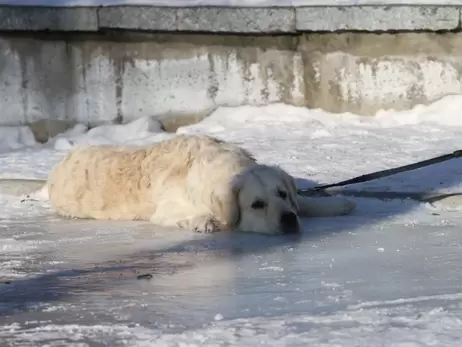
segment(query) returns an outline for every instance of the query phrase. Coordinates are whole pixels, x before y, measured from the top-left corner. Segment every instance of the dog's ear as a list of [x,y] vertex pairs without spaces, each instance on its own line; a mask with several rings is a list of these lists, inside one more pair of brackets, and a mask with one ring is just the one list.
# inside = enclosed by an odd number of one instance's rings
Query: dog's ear
[[242,188],[243,184],[242,177],[235,177],[230,183],[228,187],[229,188],[224,191],[214,193],[214,202],[213,206],[216,206],[218,210],[217,214],[224,229],[230,230],[234,230],[239,225],[240,219],[239,194]]
[[288,192],[288,197],[292,205],[297,212],[299,211],[298,195],[296,186],[293,177],[286,172],[282,169],[278,167],[275,167],[278,173],[282,180],[282,181]]
[[228,216],[230,224],[233,228],[237,227],[240,221],[241,215],[241,211],[239,203],[239,196],[242,189],[244,185],[244,175],[236,175],[231,181],[231,188],[229,196]]

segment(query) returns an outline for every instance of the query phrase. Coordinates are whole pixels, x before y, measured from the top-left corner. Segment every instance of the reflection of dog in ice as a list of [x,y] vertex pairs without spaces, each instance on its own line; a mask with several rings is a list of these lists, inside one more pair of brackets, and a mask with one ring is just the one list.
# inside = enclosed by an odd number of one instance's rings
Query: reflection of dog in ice
[[54,210],[62,216],[84,218],[122,220],[149,220],[157,225],[176,226],[201,232],[210,232],[222,230],[237,230],[275,234],[298,232],[300,228],[299,217],[332,216],[349,214],[354,208],[354,202],[341,198],[307,198],[298,196],[293,178],[283,170],[277,167],[257,164],[254,158],[242,148],[207,136],[181,135],[146,147],[96,146],[81,145],[72,150],[52,171],[47,182],[49,199]]

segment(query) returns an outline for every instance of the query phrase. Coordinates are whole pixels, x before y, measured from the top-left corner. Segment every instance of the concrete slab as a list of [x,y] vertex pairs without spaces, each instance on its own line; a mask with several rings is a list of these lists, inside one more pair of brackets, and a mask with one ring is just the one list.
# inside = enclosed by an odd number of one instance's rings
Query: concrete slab
[[145,6],[119,6],[115,7],[106,7],[98,10],[99,25],[99,29],[129,29],[138,30],[161,31],[177,31],[177,10],[172,8]]
[[30,7],[0,6],[0,30],[7,31],[40,31],[44,30],[55,31],[97,31],[98,27],[97,8],[93,7],[64,8]]
[[179,31],[212,32],[252,33],[269,32],[295,32],[295,10],[290,8],[281,8],[277,9],[267,8],[213,8],[209,7],[191,8],[173,8],[146,6],[118,6],[116,7],[107,7],[99,9],[99,28],[106,28],[129,29],[156,31]]
[[251,33],[292,33],[308,31],[332,31],[347,30],[370,31],[423,30],[437,31],[444,30],[453,30],[459,27],[460,11],[460,6],[407,5],[405,6],[389,5],[381,6],[317,6],[295,7],[261,8],[237,7],[196,7],[174,8],[147,6],[140,7],[130,6],[121,6],[107,7],[99,9],[100,27],[109,28],[151,30],[208,32]]
[[284,33],[295,32],[295,9],[290,8],[212,8],[182,8],[178,9],[178,31],[199,31],[216,32],[245,33],[257,33],[261,32],[268,33],[282,32]]
[[298,31],[327,31],[350,30],[378,31],[401,30],[428,30],[432,31],[447,30],[452,30],[459,27],[460,7],[454,6],[353,6],[346,7],[336,6],[330,7],[326,6],[318,7],[305,7],[296,9],[296,27]]
[[0,5],[0,30],[15,31],[29,30],[34,31],[44,30],[57,31],[98,31],[102,29],[119,29],[176,32],[275,33],[293,33],[309,31],[338,31],[342,30],[375,31],[418,30],[440,31],[460,28],[461,5],[354,5],[312,5],[306,6],[298,4],[274,7],[255,7],[241,6],[227,7],[209,6],[169,7],[157,5],[129,5],[81,7],[52,7]]

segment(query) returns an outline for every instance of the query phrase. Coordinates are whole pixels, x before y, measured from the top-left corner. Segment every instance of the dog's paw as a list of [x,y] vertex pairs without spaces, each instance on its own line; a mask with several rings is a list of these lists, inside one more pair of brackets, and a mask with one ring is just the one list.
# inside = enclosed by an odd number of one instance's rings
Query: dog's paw
[[203,216],[199,216],[191,219],[183,220],[178,222],[178,226],[184,229],[190,229],[195,232],[202,233],[211,233],[219,231],[219,224],[212,216],[207,215]]

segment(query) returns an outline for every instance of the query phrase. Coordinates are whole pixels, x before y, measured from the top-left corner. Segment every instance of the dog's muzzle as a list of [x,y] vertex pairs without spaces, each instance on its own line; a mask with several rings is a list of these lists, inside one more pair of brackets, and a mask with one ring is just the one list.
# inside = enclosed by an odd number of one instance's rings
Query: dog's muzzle
[[294,233],[298,233],[300,228],[298,219],[297,215],[293,212],[283,212],[280,218],[280,225],[283,233],[286,234]]

